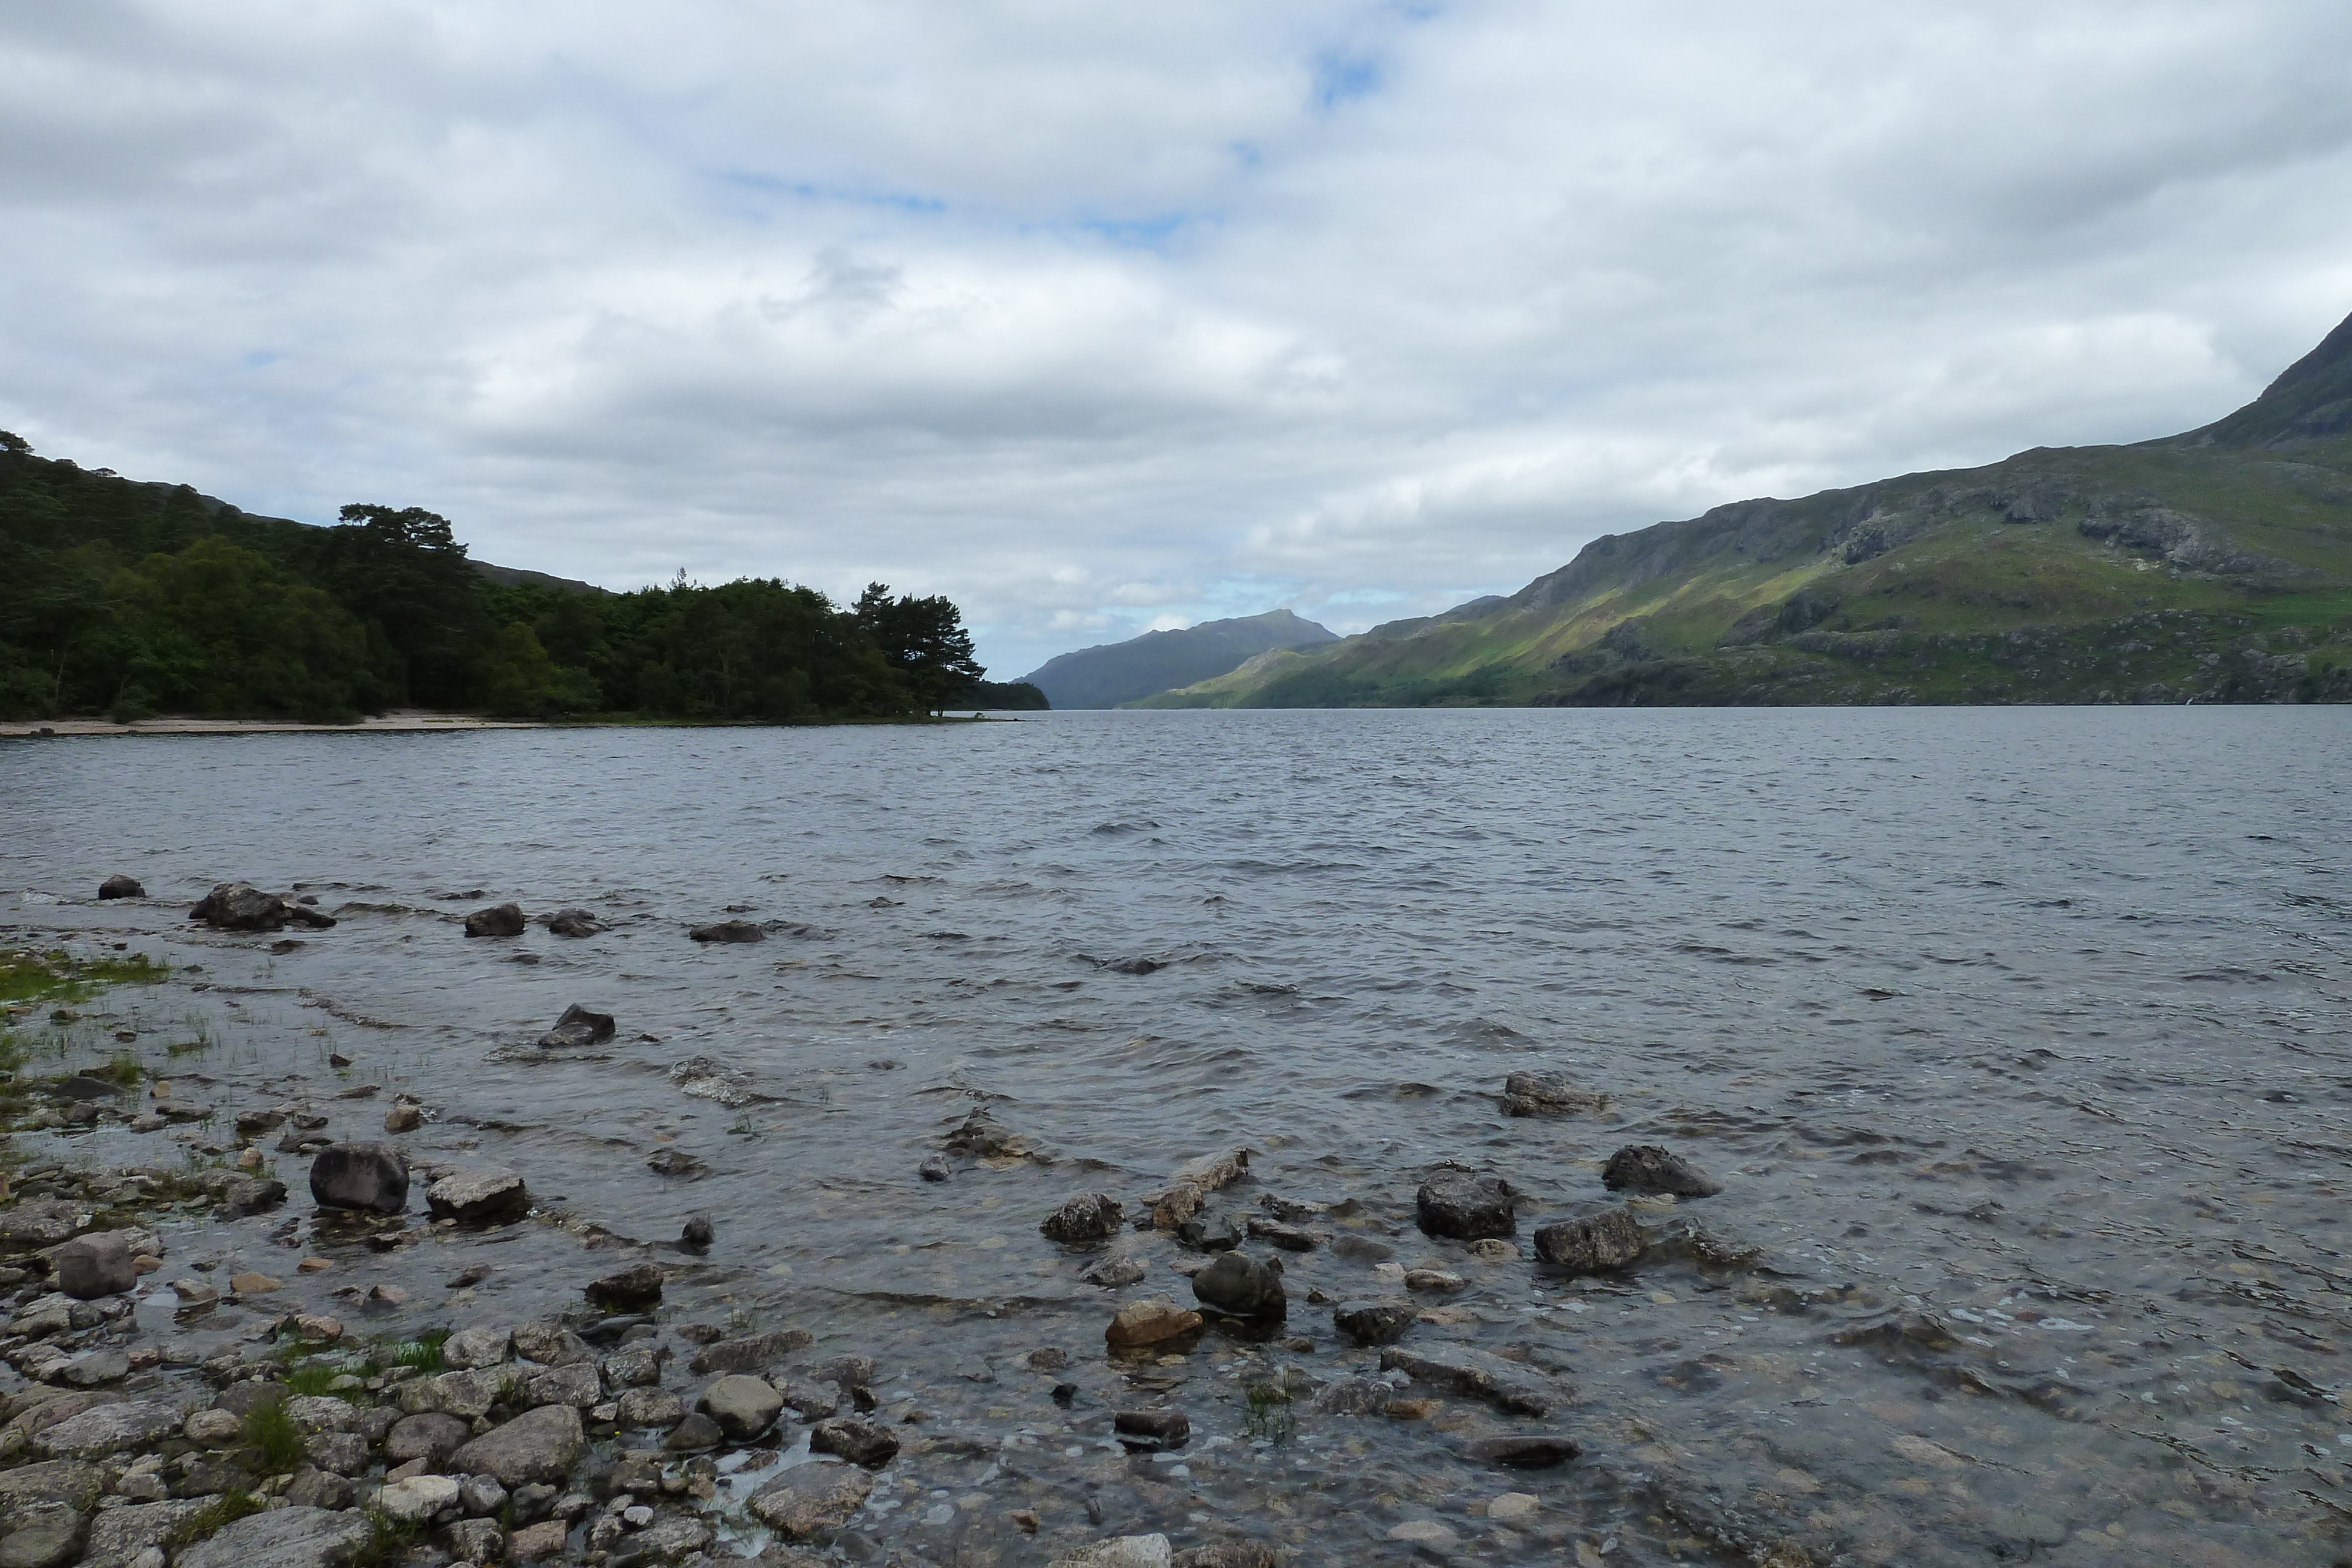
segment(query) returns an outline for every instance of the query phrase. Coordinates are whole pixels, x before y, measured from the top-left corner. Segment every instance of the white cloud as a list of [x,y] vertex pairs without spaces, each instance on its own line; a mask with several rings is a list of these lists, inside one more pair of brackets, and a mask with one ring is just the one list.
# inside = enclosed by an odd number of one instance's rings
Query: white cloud
[[669,575],[782,574],[848,593],[872,578],[960,599],[999,673],[1150,626],[1291,604],[1342,631],[1516,585],[1564,561],[1585,538],[1737,498],[2187,427],[2225,413],[2352,308],[2352,15],[2290,0],[2006,0],[1946,11],[1834,1],[1396,5],[1362,0],[1114,9],[1066,0],[907,0],[849,7],[399,0],[328,8],[291,0],[87,0],[0,13],[0,421],[50,451],[314,519],[355,498],[436,507],[488,558],[627,585]]

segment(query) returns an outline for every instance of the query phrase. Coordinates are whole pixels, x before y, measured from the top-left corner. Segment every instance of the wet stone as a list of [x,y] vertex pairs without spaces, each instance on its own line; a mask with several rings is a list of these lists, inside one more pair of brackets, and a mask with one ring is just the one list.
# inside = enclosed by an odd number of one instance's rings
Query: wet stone
[[228,1218],[246,1218],[270,1210],[283,1204],[288,1197],[284,1182],[272,1177],[247,1176],[232,1180],[224,1188],[216,1217]]
[[532,1201],[522,1176],[511,1172],[456,1173],[435,1182],[427,1191],[427,1202],[436,1219],[452,1219],[462,1225],[497,1225],[520,1219],[528,1214]]
[[593,1011],[575,1003],[569,1006],[552,1027],[539,1038],[537,1044],[542,1050],[578,1048],[601,1042],[613,1037],[617,1027],[612,1015]]
[[550,1369],[530,1378],[525,1386],[523,1404],[532,1407],[553,1405],[563,1405],[583,1409],[600,1403],[604,1396],[603,1382],[593,1363],[581,1363]]
[[1632,1211],[1622,1207],[1592,1216],[1538,1228],[1533,1238],[1537,1256],[1546,1263],[1572,1274],[1592,1274],[1620,1270],[1639,1261],[1648,1250],[1648,1238]]
[[90,1300],[134,1289],[139,1277],[129,1236],[121,1231],[90,1232],[57,1247],[51,1254],[54,1284],[58,1291],[77,1299]]
[[411,1179],[405,1157],[395,1146],[380,1143],[347,1143],[331,1145],[314,1156],[310,1174],[310,1186],[314,1201],[322,1207],[397,1214],[405,1207]]
[[1362,1346],[1385,1346],[1402,1340],[1417,1317],[1418,1309],[1405,1302],[1345,1301],[1334,1309],[1334,1327],[1354,1343]]
[[1595,1113],[1608,1108],[1609,1095],[1583,1088],[1566,1073],[1556,1071],[1518,1071],[1507,1076],[1502,1100],[1502,1111],[1511,1116],[1559,1116]]
[[1434,1238],[1467,1240],[1512,1235],[1516,1228],[1514,1193],[1501,1178],[1454,1166],[1444,1166],[1433,1173],[1416,1193],[1416,1219],[1422,1231]]
[[698,1408],[716,1421],[724,1435],[733,1442],[748,1442],[768,1429],[784,1406],[782,1398],[766,1381],[742,1374],[721,1376],[705,1389],[698,1403]]
[[1157,1408],[1115,1412],[1114,1431],[1119,1441],[1131,1451],[1152,1452],[1170,1450],[1183,1447],[1189,1441],[1191,1427],[1188,1416],[1181,1409]]
[[666,1449],[674,1452],[698,1451],[718,1446],[725,1437],[724,1430],[714,1417],[704,1412],[697,1411],[688,1414],[671,1430],[664,1444]]
[[576,908],[565,908],[548,917],[545,924],[550,932],[559,936],[574,939],[584,938],[599,933],[604,927],[591,912]]
[[1556,1468],[1581,1457],[1581,1446],[1566,1437],[1549,1435],[1516,1435],[1478,1438],[1466,1445],[1465,1453],[1477,1462],[1508,1469],[1533,1469]]
[[1083,1245],[1103,1240],[1118,1233],[1122,1224],[1122,1205],[1106,1194],[1096,1192],[1072,1196],[1041,1223],[1039,1229],[1047,1239],[1066,1245]]
[[1317,1236],[1294,1225],[1260,1217],[1253,1217],[1247,1221],[1246,1231],[1250,1238],[1289,1251],[1305,1252],[1314,1249],[1319,1242]]
[[861,1508],[875,1485],[871,1474],[856,1465],[811,1463],[785,1470],[762,1485],[750,1499],[746,1507],[751,1516],[793,1543],[827,1541]]
[[100,900],[112,900],[129,898],[145,898],[146,891],[138,880],[124,874],[109,876],[100,885],[98,895]]
[[879,1423],[851,1416],[838,1416],[821,1421],[810,1429],[810,1450],[835,1455],[855,1464],[876,1469],[887,1464],[899,1452],[900,1443],[888,1427]]
[[1723,1192],[1722,1184],[1664,1148],[1654,1145],[1630,1145],[1614,1152],[1604,1167],[1601,1179],[1609,1190],[1701,1198]]
[[1160,1297],[1128,1304],[1120,1309],[1105,1333],[1108,1348],[1115,1352],[1173,1346],[1197,1336],[1203,1325],[1201,1314],[1177,1306],[1170,1298]]
[[468,938],[480,937],[504,938],[522,936],[525,929],[525,917],[518,904],[509,903],[474,911],[464,917],[464,932]]
[[693,927],[689,932],[690,939],[699,943],[745,944],[762,942],[767,938],[767,932],[758,924],[743,920],[730,920]]
[[1139,1260],[1130,1257],[1119,1257],[1107,1260],[1086,1271],[1080,1278],[1086,1282],[1108,1289],[1118,1289],[1141,1281],[1149,1271],[1148,1266]]
[[1262,1320],[1281,1318],[1287,1311],[1281,1265],[1275,1260],[1252,1259],[1237,1251],[1223,1252],[1192,1279],[1195,1297],[1206,1307],[1230,1316]]
[[653,1262],[641,1262],[624,1270],[594,1280],[585,1287],[583,1292],[589,1301],[611,1312],[637,1312],[657,1305],[663,1297],[664,1271]]
[[1465,1345],[1449,1344],[1420,1347],[1392,1346],[1382,1352],[1382,1370],[1402,1370],[1415,1379],[1450,1391],[1477,1396],[1512,1413],[1538,1416],[1546,1415],[1559,1396],[1543,1376],[1532,1368]]
[[698,1375],[759,1372],[814,1343],[812,1334],[799,1329],[777,1329],[751,1335],[717,1341],[703,1347],[689,1363],[689,1370]]
[[544,1366],[569,1366],[594,1362],[594,1353],[583,1339],[556,1320],[536,1320],[520,1324],[512,1333],[514,1354]]

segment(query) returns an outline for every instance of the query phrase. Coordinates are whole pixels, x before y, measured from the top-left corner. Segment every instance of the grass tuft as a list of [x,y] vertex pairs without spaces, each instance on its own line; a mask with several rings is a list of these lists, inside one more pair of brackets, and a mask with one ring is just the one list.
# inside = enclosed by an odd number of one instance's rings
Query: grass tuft
[[247,1416],[244,1424],[244,1438],[257,1453],[267,1473],[286,1473],[296,1469],[306,1458],[307,1448],[302,1432],[281,1403],[271,1403],[257,1407]]

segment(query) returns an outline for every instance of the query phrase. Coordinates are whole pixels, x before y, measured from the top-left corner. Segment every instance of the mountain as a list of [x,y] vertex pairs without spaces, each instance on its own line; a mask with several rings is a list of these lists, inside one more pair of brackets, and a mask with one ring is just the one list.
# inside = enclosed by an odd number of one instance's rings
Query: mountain
[[1056,709],[1108,707],[1226,674],[1255,655],[1272,650],[1307,647],[1337,642],[1334,632],[1284,608],[1252,617],[1210,621],[1184,630],[1149,632],[1122,643],[1095,646],[1057,656],[1021,679],[1040,688]]
[[2132,445],[2034,449],[1983,467],[1913,475],[1793,500],[1753,499],[1588,544],[1570,562],[1505,598],[1476,601],[1432,619],[1391,623],[1309,652],[1261,659],[1136,706],[1624,706],[2352,701],[2352,319],[2244,408],[2197,431]]

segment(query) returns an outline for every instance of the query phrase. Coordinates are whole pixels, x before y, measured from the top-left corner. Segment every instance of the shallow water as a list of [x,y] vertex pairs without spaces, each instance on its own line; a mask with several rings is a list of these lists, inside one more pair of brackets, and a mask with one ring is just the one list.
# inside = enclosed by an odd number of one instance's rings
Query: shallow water
[[[1057,1532],[1262,1533],[1308,1563],[1419,1551],[1476,1560],[1935,1563],[2335,1563],[2352,1500],[2343,1186],[2351,1152],[2346,720],[2340,709],[2199,709],[1064,714],[955,727],[58,739],[0,745],[0,936],[124,941],[203,972],[113,996],[46,1037],[69,1065],[112,1051],[119,1024],[180,1093],[234,1110],[309,1096],[343,1135],[374,1135],[390,1089],[416,1092],[435,1116],[409,1143],[422,1161],[522,1171],[554,1224],[350,1259],[339,1284],[405,1271],[414,1300],[380,1326],[513,1320],[561,1305],[614,1261],[597,1233],[662,1242],[696,1209],[719,1231],[706,1261],[674,1252],[670,1317],[797,1325],[882,1360],[884,1398],[939,1440],[893,1465],[858,1532],[939,1563],[1042,1562]],[[1123,1239],[1151,1272],[1107,1292],[1034,1227],[1064,1195],[1098,1187],[1130,1203],[1186,1159],[1240,1145],[1256,1158],[1219,1211],[1254,1213],[1260,1196],[1364,1205],[1362,1217],[1311,1223],[1463,1274],[1407,1343],[1465,1342],[1555,1372],[1559,1408],[1534,1421],[1444,1394],[1419,1420],[1252,1407],[1245,1383],[1372,1369],[1305,1297],[1388,1294],[1367,1260],[1286,1256],[1296,1350],[1213,1336],[1183,1364],[1133,1373],[1105,1363],[1100,1333],[1118,1300],[1190,1292],[1169,1238]],[[1413,1188],[1442,1158],[1496,1170],[1523,1190],[1519,1229],[1607,1207],[1600,1162],[1627,1143],[1668,1144],[1726,1182],[1723,1196],[1645,1211],[1761,1250],[1755,1267],[1703,1270],[1685,1258],[1582,1282],[1421,1237]],[[311,891],[341,923],[290,950],[187,925],[185,904],[228,877]],[[982,1100],[1047,1154],[919,1181],[919,1163]],[[1499,1113],[1504,1074],[1559,1067],[1615,1098],[1602,1115],[1545,1121]],[[1128,1458],[1108,1441],[1108,1412],[1162,1392],[1194,1421],[1181,1463]],[[614,927],[590,939],[466,940],[458,915],[510,898],[533,914],[584,906]],[[1564,1469],[1496,1472],[1462,1454],[1475,1435],[1565,1430],[1589,1451]],[[113,1164],[178,1158],[173,1134],[109,1131],[19,1145]],[[620,1017],[609,1045],[547,1061],[530,1043],[573,1000]],[[749,1073],[761,1101],[732,1108],[679,1092],[671,1066],[700,1055]],[[278,1218],[183,1238],[187,1254],[278,1263]],[[685,927],[730,915],[776,924],[764,944],[697,946]],[[151,901],[100,905],[95,884],[116,871],[142,878]],[[1534,1520],[1504,1529],[1483,1510],[1509,1490],[1538,1497]],[[476,1255],[506,1266],[450,1298],[436,1277]],[[693,1180],[646,1167],[666,1148],[708,1165]],[[1389,1532],[1419,1520],[1452,1532],[1416,1549]],[[1022,1357],[1051,1345],[1072,1368],[1035,1374]],[[1036,1542],[1003,1521],[1024,1505],[1045,1517]]]

